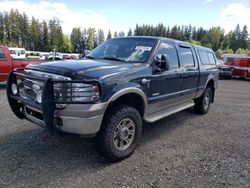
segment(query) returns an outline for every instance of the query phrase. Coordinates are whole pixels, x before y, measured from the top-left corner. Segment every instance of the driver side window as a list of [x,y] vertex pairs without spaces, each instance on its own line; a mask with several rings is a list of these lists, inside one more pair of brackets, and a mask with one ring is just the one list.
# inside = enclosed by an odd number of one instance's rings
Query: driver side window
[[0,60],[5,60],[5,56],[2,48],[0,48]]
[[170,68],[174,68],[179,67],[178,59],[177,54],[177,52],[175,46],[172,42],[162,42],[159,47],[156,53],[156,57],[160,57],[161,55],[165,55],[168,59],[170,64]]

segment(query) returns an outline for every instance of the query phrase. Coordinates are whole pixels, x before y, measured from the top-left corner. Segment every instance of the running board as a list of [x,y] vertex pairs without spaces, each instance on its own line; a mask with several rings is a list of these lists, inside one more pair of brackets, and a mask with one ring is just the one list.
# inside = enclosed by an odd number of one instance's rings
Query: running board
[[194,106],[195,104],[192,102],[188,103],[177,106],[169,108],[163,110],[149,115],[144,117],[144,120],[149,123],[151,123],[161,119],[168,116],[184,110]]

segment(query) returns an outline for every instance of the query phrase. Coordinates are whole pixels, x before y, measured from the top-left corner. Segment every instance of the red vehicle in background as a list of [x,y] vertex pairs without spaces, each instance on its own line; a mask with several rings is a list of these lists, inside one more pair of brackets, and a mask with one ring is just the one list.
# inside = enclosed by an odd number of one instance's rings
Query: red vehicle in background
[[246,54],[223,54],[221,57],[221,58],[225,63],[225,65],[227,65],[233,68],[232,71],[233,69],[232,73],[233,77],[238,77],[248,79],[250,79],[250,55]]
[[0,82],[6,81],[8,77],[10,71],[17,68],[24,68],[29,64],[37,64],[42,62],[43,61],[37,60],[30,60],[14,59],[10,56],[10,52],[8,48],[8,47],[0,45]]

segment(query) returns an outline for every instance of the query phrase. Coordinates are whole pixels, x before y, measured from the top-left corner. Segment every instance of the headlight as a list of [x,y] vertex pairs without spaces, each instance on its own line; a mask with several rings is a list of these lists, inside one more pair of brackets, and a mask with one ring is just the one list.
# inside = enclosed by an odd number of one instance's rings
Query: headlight
[[39,90],[36,95],[37,102],[41,104],[42,102],[42,90]]
[[74,83],[72,85],[72,101],[80,101],[91,102],[95,102],[99,100],[99,90],[98,86],[92,85],[90,84]]
[[14,83],[11,85],[11,90],[14,95],[17,95],[18,91],[17,85]]
[[98,86],[93,84],[77,83],[58,83],[54,84],[54,95],[55,99],[63,102],[64,101],[69,101],[78,102],[76,101],[83,102],[95,102],[99,100],[100,98],[100,93],[99,88]]

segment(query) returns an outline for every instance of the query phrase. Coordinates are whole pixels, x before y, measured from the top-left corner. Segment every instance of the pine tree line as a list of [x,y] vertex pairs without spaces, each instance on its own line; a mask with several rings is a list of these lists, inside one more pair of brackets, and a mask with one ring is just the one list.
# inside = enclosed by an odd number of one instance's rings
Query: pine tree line
[[195,44],[205,46],[211,48],[216,52],[218,56],[222,53],[250,53],[250,39],[248,39],[249,34],[246,25],[241,29],[239,25],[236,26],[235,30],[231,31],[226,34],[223,28],[219,27],[213,27],[209,29],[205,29],[201,27],[197,28],[190,25],[186,26],[180,26],[166,27],[161,23],[156,26],[147,25],[143,25],[139,26],[138,23],[134,31],[134,35],[139,36],[143,35],[146,36],[155,36],[166,37],[189,42]]
[[16,10],[12,10],[9,12],[0,13],[0,44],[1,44],[13,47],[22,47],[28,50],[37,51],[52,51],[54,48],[58,51],[70,51],[71,46],[71,42],[67,36],[63,34],[61,25],[58,21],[54,20],[50,20],[47,22],[43,21],[41,22],[33,17],[30,21],[25,13],[21,14]]
[[161,23],[156,26],[148,25],[139,25],[137,24],[134,30],[130,29],[126,35],[123,31],[115,31],[113,35],[109,29],[106,38],[102,29],[95,30],[94,28],[80,29],[82,28],[73,28],[69,37],[63,33],[62,28],[59,22],[55,20],[43,21],[41,22],[33,17],[30,21],[25,13],[19,13],[18,10],[12,10],[9,12],[0,13],[0,44],[2,44],[13,47],[23,47],[27,50],[38,51],[52,51],[54,50],[62,52],[70,52],[81,53],[86,49],[91,50],[103,42],[113,37],[134,36],[155,36],[172,38],[211,48],[216,52],[218,56],[223,53],[250,53],[250,39],[248,39],[248,31],[246,25],[241,29],[239,25],[236,26],[235,30],[228,32],[230,33],[225,34],[224,29],[220,27],[213,27],[209,29],[205,29],[201,27],[197,28],[190,25],[167,27]]

